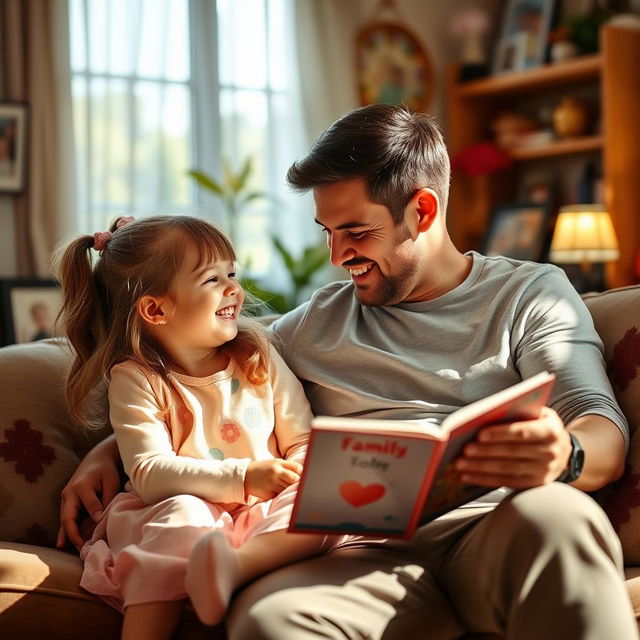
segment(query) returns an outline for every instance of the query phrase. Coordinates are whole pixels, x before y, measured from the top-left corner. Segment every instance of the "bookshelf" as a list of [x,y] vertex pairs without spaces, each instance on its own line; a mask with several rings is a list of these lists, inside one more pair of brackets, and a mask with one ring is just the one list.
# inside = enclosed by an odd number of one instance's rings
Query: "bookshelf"
[[617,233],[621,255],[618,261],[607,266],[609,286],[623,286],[635,282],[634,265],[640,245],[640,32],[613,26],[604,26],[601,33],[601,53],[578,58],[556,65],[548,65],[523,72],[513,72],[465,83],[457,82],[458,68],[450,67],[448,82],[448,144],[452,154],[476,142],[493,139],[488,125],[502,109],[513,109],[515,105],[581,90],[592,90],[597,99],[601,116],[601,131],[583,137],[555,140],[539,146],[520,148],[511,154],[515,165],[512,169],[491,175],[471,178],[457,172],[453,177],[448,213],[448,223],[453,240],[462,251],[479,247],[487,227],[491,210],[496,203],[515,201],[520,177],[532,163],[547,163],[559,174],[569,170],[569,164],[596,158],[601,163],[604,182],[605,202]]

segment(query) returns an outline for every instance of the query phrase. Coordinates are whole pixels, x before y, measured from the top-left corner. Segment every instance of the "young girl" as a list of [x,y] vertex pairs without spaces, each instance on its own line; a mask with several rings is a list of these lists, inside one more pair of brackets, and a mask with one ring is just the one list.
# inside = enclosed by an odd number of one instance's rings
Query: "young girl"
[[267,571],[320,552],[326,546],[325,536],[288,534],[286,530],[306,448],[311,412],[300,384],[268,342],[258,322],[240,316],[244,294],[234,274],[235,252],[225,236],[204,220],[184,216],[138,219],[120,218],[110,231],[79,237],[64,251],[59,266],[66,332],[76,354],[66,388],[72,415],[85,424],[90,422],[89,392],[105,377],[108,382],[109,413],[129,482],[111,504],[81,553],[85,564],[81,585],[124,612],[122,638],[169,638],[178,623],[187,594],[201,619],[209,625],[221,621],[234,588]]

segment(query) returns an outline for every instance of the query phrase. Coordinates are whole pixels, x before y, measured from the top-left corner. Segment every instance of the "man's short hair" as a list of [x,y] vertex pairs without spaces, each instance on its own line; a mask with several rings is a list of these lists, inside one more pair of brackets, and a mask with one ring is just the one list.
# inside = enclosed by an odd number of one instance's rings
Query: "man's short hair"
[[343,116],[321,134],[305,157],[291,166],[287,174],[288,184],[297,191],[304,191],[360,177],[365,180],[372,201],[386,206],[397,224],[403,219],[404,211],[417,189],[425,187],[433,189],[439,197],[442,213],[446,211],[450,178],[450,162],[440,129],[431,117],[422,113],[412,112],[404,106],[376,104],[355,109]]

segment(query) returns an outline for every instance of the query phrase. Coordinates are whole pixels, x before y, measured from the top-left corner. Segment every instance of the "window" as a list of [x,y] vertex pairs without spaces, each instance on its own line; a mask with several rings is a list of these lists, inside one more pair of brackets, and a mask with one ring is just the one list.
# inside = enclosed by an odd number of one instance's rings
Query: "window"
[[269,193],[269,199],[255,200],[242,212],[235,241],[241,260],[250,262],[252,273],[259,277],[269,273],[270,284],[284,286],[283,273],[269,243],[269,233],[280,234],[295,252],[312,238],[307,216],[299,214],[300,200],[292,200],[284,181],[287,166],[305,152],[296,79],[292,0],[69,0],[75,138],[78,184],[78,229],[85,233],[105,228],[116,215],[144,215],[181,212],[211,214],[217,223],[225,223],[219,203],[186,174],[192,167],[220,177],[223,157],[236,169],[250,156],[253,162],[250,189]]

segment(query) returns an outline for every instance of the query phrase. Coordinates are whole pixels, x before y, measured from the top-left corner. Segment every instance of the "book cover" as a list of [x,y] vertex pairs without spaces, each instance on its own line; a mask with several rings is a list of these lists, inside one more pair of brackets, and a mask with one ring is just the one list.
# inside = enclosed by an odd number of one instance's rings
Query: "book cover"
[[313,420],[308,452],[289,527],[292,532],[352,533],[384,537],[410,537],[418,526],[492,490],[488,488],[462,484],[452,464],[467,442],[474,438],[480,428],[491,424],[536,418],[548,400],[554,379],[554,375],[543,373],[455,411],[439,425],[423,425],[404,421],[326,417],[319,416]]

